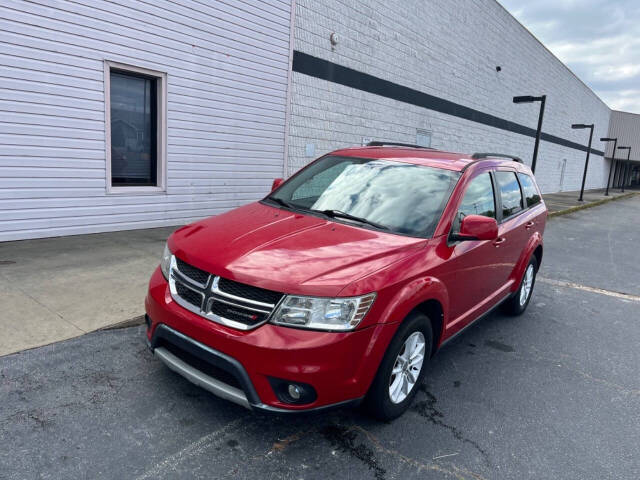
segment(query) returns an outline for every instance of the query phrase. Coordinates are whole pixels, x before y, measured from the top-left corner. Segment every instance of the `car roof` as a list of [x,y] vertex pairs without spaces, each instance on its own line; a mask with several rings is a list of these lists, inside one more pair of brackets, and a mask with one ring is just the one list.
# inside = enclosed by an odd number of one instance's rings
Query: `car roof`
[[394,146],[366,146],[362,147],[353,147],[336,150],[330,153],[330,155],[389,160],[428,166],[456,171],[462,171],[471,164],[480,164],[494,167],[505,166],[513,167],[517,170],[528,172],[528,168],[522,164],[513,160],[488,156],[488,158],[474,159],[471,154],[458,153],[425,148]]

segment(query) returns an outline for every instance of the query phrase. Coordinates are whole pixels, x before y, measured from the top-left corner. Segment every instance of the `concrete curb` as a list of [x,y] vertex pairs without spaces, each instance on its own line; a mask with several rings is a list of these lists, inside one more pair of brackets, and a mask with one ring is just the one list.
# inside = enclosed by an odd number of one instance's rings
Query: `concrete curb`
[[145,315],[140,315],[114,324],[108,325],[97,330],[99,331],[119,329],[131,327],[140,325],[144,324],[145,319]]
[[548,217],[551,218],[560,216],[572,213],[578,211],[601,205],[606,203],[623,199],[631,197],[637,194],[636,192],[631,192],[615,197],[607,198],[593,202],[592,202],[558,211],[549,213]]

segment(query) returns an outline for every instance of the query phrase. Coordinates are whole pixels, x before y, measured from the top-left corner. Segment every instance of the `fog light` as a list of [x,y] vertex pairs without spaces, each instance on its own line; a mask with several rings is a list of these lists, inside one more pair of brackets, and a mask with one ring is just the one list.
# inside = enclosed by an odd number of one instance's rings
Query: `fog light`
[[299,400],[301,396],[301,391],[300,389],[297,385],[291,384],[288,387],[288,393],[293,400],[297,401]]
[[291,380],[280,379],[272,377],[267,377],[279,401],[284,403],[302,405],[314,402],[317,398],[317,394],[314,388],[310,385],[306,383],[300,382],[293,383]]

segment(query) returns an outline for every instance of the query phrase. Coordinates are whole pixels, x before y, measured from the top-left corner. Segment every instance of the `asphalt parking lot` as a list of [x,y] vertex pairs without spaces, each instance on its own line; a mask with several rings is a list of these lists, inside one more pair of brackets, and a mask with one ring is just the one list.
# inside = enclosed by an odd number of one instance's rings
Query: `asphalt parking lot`
[[545,256],[529,310],[518,319],[492,313],[437,354],[411,411],[390,424],[376,423],[355,409],[301,417],[263,416],[213,397],[162,366],[145,348],[142,327],[97,332],[44,347],[0,358],[0,479],[62,478],[149,479],[182,478],[325,478],[544,479],[640,479],[640,195],[550,220],[545,237]]

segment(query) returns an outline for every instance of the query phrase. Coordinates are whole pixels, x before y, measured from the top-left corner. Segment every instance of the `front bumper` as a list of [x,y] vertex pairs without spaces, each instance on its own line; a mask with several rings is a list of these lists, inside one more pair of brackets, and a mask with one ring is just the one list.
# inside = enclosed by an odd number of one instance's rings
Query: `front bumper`
[[[288,413],[297,411],[270,406],[262,403],[247,373],[239,362],[231,357],[208,347],[161,323],[156,328],[150,344],[151,350],[167,367],[176,372],[195,384],[219,397],[250,409],[258,409],[278,413]],[[196,358],[210,366],[223,371],[234,378],[234,382],[226,383],[215,374],[211,375],[195,366],[181,355],[172,350],[176,347],[190,358]],[[332,405],[314,408],[315,410],[338,406],[357,405],[363,400],[359,398]],[[171,350],[166,347],[171,344]]]
[[[165,278],[157,269],[151,279],[145,305],[149,320],[148,339],[155,355],[171,368],[193,382],[216,395],[246,407],[277,412],[305,411],[357,403],[364,397],[390,340],[395,332],[398,324],[379,324],[351,332],[336,333],[312,331],[276,326],[268,323],[249,331],[240,331],[210,321],[183,308],[172,300]],[[314,401],[303,405],[286,403],[279,399],[269,381],[269,377],[312,385],[318,395]]]

